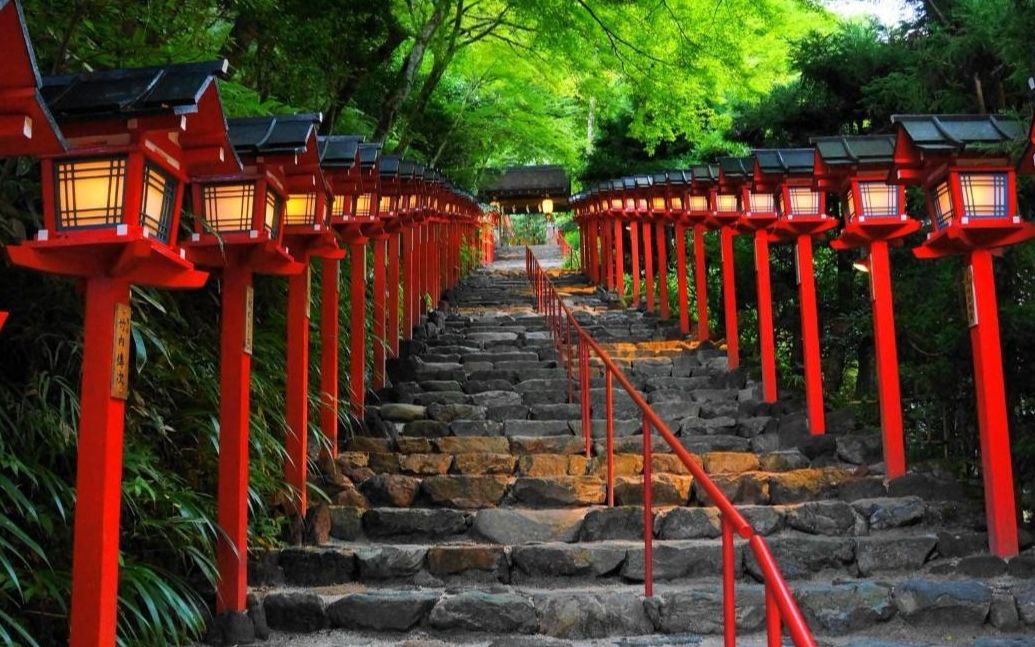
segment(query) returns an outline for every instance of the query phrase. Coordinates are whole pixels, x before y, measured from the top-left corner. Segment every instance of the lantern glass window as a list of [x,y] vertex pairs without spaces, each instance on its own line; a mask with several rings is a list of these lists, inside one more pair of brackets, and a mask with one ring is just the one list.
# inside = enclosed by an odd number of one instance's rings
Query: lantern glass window
[[203,211],[206,224],[212,231],[220,233],[246,231],[252,229],[252,218],[254,213],[255,185],[250,184],[232,184],[210,185],[202,187],[202,195]]
[[897,217],[899,213],[899,189],[884,182],[860,182],[859,185],[862,207],[861,215],[868,218],[878,218]]
[[735,194],[718,194],[716,200],[716,208],[718,212],[735,213],[739,211],[739,197]]
[[933,224],[935,228],[941,228],[949,224],[955,216],[955,210],[953,205],[951,188],[948,179],[938,186],[935,190],[931,192],[930,201],[933,208]]
[[352,196],[344,195],[335,195],[332,206],[332,215],[337,218],[350,216],[352,209]]
[[315,194],[294,194],[289,196],[285,204],[284,211],[284,222],[288,225],[311,225],[316,224],[316,212],[317,198]]
[[846,214],[849,221],[853,221],[857,216],[857,212],[855,202],[854,191],[850,189],[845,195],[844,201]]
[[372,211],[373,195],[371,194],[367,193],[359,195],[357,199],[355,213],[356,217],[365,218],[371,217]]
[[1008,177],[1006,173],[960,173],[960,180],[963,202],[964,216],[971,218],[1008,218]]
[[665,209],[665,199],[662,197],[654,197],[652,200],[653,210],[660,211]]
[[275,238],[278,232],[282,201],[280,197],[271,191],[267,191],[266,196],[264,215],[264,228],[271,238]]
[[642,198],[637,201],[637,210],[641,212],[646,212],[648,209],[648,202],[646,198]]
[[123,207],[127,158],[107,158],[60,162],[55,163],[58,229],[92,228],[117,225],[123,223],[124,211]]
[[815,216],[819,215],[820,196],[818,192],[813,191],[807,187],[789,187],[787,190],[789,201],[789,215],[802,216]]
[[671,199],[671,208],[678,211],[683,209],[683,203],[682,198],[677,196]]
[[388,214],[392,212],[391,204],[392,198],[389,196],[381,196],[379,200],[379,213]]
[[611,199],[611,208],[615,210],[622,209],[622,200],[618,198]]
[[708,201],[708,196],[693,195],[689,197],[688,205],[690,211],[703,212],[709,210]]
[[767,193],[751,193],[749,201],[750,203],[750,211],[754,213],[771,213],[775,211],[774,204],[774,195]]
[[627,198],[625,201],[625,210],[630,211],[634,211],[636,207],[636,203],[635,199],[631,198]]
[[172,224],[178,187],[177,180],[153,165],[147,164],[145,168],[145,179],[141,211],[141,223],[147,236],[168,244],[171,238]]

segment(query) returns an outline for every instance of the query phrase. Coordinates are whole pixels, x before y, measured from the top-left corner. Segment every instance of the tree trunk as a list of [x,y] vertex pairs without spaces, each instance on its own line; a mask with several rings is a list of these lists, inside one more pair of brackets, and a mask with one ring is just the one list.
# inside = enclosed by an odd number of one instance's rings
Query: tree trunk
[[448,1],[440,0],[434,4],[434,10],[431,16],[421,29],[415,38],[414,43],[409,53],[406,57],[397,82],[392,91],[386,96],[373,137],[375,141],[383,143],[393,125],[398,112],[412,90],[416,75],[422,63],[430,41],[444,20]]

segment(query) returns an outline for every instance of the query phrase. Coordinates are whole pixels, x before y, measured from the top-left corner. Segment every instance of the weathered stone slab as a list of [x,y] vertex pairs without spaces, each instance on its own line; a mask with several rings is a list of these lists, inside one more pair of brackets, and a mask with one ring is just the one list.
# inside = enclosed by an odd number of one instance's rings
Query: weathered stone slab
[[438,629],[457,629],[473,631],[482,631],[496,634],[511,633],[533,634],[538,628],[538,622],[534,606],[528,598],[515,593],[489,593],[476,591],[444,596],[433,608],[428,619],[430,625]]
[[401,578],[414,575],[421,569],[427,552],[427,548],[416,546],[399,546],[384,544],[367,547],[357,548],[354,552],[360,580],[379,580]]
[[[809,535],[795,532],[786,532],[769,538],[768,542],[772,553],[786,579],[801,579],[825,569],[845,570],[846,566],[854,561],[855,548],[853,539]],[[763,576],[750,550],[745,557],[745,568],[757,581],[764,581]]]
[[475,475],[484,474],[502,474],[506,475],[513,474],[516,466],[517,458],[509,453],[465,453],[455,455],[453,462],[453,469],[454,473]]
[[810,534],[838,536],[865,534],[866,530],[866,525],[862,518],[857,516],[851,506],[845,502],[829,500],[827,501],[812,501],[786,507],[784,513],[786,524],[790,527]]
[[369,537],[391,537],[408,536],[431,537],[435,538],[461,534],[467,530],[467,516],[458,510],[443,509],[407,508],[403,509],[389,508],[375,508],[367,511],[363,516],[363,528]]
[[840,635],[865,629],[879,623],[888,621],[896,612],[896,607],[892,599],[890,586],[867,582],[847,584],[829,584],[825,583],[809,584],[795,588],[795,597],[810,627],[821,630],[825,633]]
[[472,531],[486,540],[503,545],[512,545],[530,542],[570,542],[575,541],[583,524],[583,510],[577,508],[556,510],[537,510],[506,508],[491,508],[480,510],[475,514]]
[[885,537],[879,536],[857,538],[856,555],[859,571],[864,576],[883,571],[916,571],[925,563],[937,544],[937,538],[933,535],[923,535],[903,537]]
[[[712,590],[690,590],[656,594],[654,599],[646,601],[645,607],[658,631],[667,634],[675,634],[688,632],[692,635],[709,635],[722,634],[724,629],[723,601],[721,592]],[[740,632],[753,632],[759,630],[765,623],[765,601],[762,586],[738,585],[736,600],[736,626]]]
[[571,544],[567,543],[546,543],[515,546],[510,554],[515,567],[527,576],[539,578],[546,577],[576,577],[580,576],[600,577],[614,572],[626,558],[627,547],[606,543]]
[[587,512],[581,528],[580,541],[631,540],[643,540],[643,506],[617,506],[615,507],[596,508]]
[[366,629],[378,631],[407,631],[421,622],[440,598],[440,593],[433,591],[377,591],[348,594],[326,607],[326,614],[332,627],[350,629]]
[[289,632],[302,633],[310,633],[327,628],[329,624],[323,600],[317,594],[296,592],[270,593],[263,598],[262,605],[268,626],[273,629]]
[[542,507],[599,504],[604,502],[605,494],[603,481],[593,477],[560,476],[547,478],[517,478],[510,492],[515,501],[526,505]]
[[[689,500],[691,488],[694,482],[692,477],[688,475],[666,474],[652,474],[651,483],[652,503],[658,506],[673,505],[685,505]],[[619,505],[642,505],[644,489],[643,477],[616,476],[614,488],[615,502]]]
[[507,436],[551,436],[562,435],[571,433],[567,420],[508,420],[504,422],[503,433]]
[[895,603],[901,616],[909,623],[936,626],[982,625],[988,615],[992,598],[991,591],[985,584],[975,581],[940,581],[915,578],[900,583],[895,587],[894,594]]
[[386,403],[380,406],[379,411],[381,418],[388,421],[403,422],[409,422],[427,417],[426,416],[426,408],[422,406],[412,404],[392,403]]
[[373,506],[409,507],[413,504],[420,486],[420,480],[410,476],[391,474],[377,474],[359,484],[358,488]]
[[620,593],[600,592],[580,592],[566,595],[542,594],[536,596],[536,604],[539,615],[539,628],[541,633],[551,636],[573,639],[629,635],[637,636],[653,632],[653,625],[646,614],[643,603],[639,597]]
[[434,504],[455,508],[471,509],[495,506],[501,501],[508,487],[509,477],[501,475],[446,475],[425,478],[422,483],[422,490]]
[[353,551],[348,549],[297,547],[286,547],[279,552],[278,564],[283,571],[285,583],[297,586],[322,586],[343,584],[353,580],[356,570],[356,563]]
[[655,531],[658,538],[663,540],[717,538],[722,534],[721,521],[721,516],[717,508],[709,507],[676,507],[663,514],[658,515],[655,520]]
[[462,574],[468,574],[475,571],[490,573],[497,578],[505,579],[508,575],[508,566],[504,547],[499,545],[473,544],[431,546],[428,550],[427,557],[428,571],[433,575],[439,577]]
[[[691,577],[717,576],[723,572],[721,541],[697,540],[695,541],[674,541],[654,544],[653,563],[653,574],[656,580],[664,580]],[[644,562],[642,545],[636,548],[631,548],[620,573],[624,579],[634,582],[642,582],[644,578]],[[734,562],[737,575],[741,572],[743,560],[743,544],[737,544]]]
[[926,506],[919,497],[887,497],[855,500],[851,504],[856,511],[866,519],[871,530],[881,530],[904,527],[916,524],[923,520]]

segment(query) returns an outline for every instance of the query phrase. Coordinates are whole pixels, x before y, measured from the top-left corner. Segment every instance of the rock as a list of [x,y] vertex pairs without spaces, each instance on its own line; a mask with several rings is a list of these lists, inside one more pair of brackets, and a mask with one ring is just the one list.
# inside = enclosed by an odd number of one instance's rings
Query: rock
[[[396,441],[398,452],[408,454],[424,454],[431,453],[431,443],[429,439],[421,437],[399,436]],[[369,456],[367,461],[364,465],[369,464]]]
[[360,483],[359,489],[372,505],[379,506],[408,507],[412,505],[420,486],[420,480],[409,476],[390,474],[378,474]]
[[351,629],[365,629],[379,631],[406,631],[417,625],[424,618],[439,599],[440,593],[432,591],[379,591],[348,594],[328,606],[325,612],[332,627]]
[[[847,538],[808,535],[794,532],[786,532],[769,538],[768,542],[772,553],[783,574],[786,579],[801,579],[825,569],[834,569],[843,570],[845,566],[853,561],[855,555],[854,542]],[[765,581],[752,553],[748,552],[745,561],[745,569],[758,581]]]
[[507,436],[535,437],[565,435],[571,433],[567,420],[508,420],[504,422],[503,433]]
[[936,626],[982,625],[989,613],[992,597],[990,589],[982,583],[975,581],[940,581],[915,578],[900,582],[895,588],[894,595],[896,605],[901,616],[909,623]]
[[700,454],[711,451],[748,451],[751,446],[751,442],[744,438],[725,434],[709,436],[684,436],[679,439],[681,443],[686,449],[692,453]]
[[440,475],[448,472],[453,461],[453,457],[447,454],[398,454],[399,468],[402,473],[418,476],[433,475]]
[[478,511],[475,516],[472,531],[490,542],[509,545],[531,542],[574,542],[583,524],[583,512],[577,509],[563,510],[535,510],[504,508],[491,508]]
[[881,530],[904,527],[918,523],[923,519],[925,508],[923,501],[917,497],[884,497],[869,499],[861,499],[853,501],[851,505],[858,513],[864,517],[872,530]]
[[398,546],[386,544],[379,544],[368,547],[363,547],[355,549],[355,557],[360,577],[364,580],[378,580],[391,579],[411,576],[415,574],[421,569],[428,549],[417,546]]
[[440,545],[429,548],[427,555],[428,571],[433,575],[439,577],[460,574],[466,574],[472,571],[483,571],[488,572],[501,579],[505,579],[509,576],[506,556],[502,545],[463,544],[461,545]]
[[436,438],[448,435],[448,427],[446,423],[435,420],[416,420],[405,424],[402,430],[402,435],[429,438]]
[[583,521],[579,537],[579,541],[587,542],[613,540],[643,540],[643,506],[617,506],[592,509],[587,512]]
[[[489,643],[488,647],[573,647],[571,643],[567,641],[554,639],[541,635],[536,635],[532,636],[508,636],[499,638]],[[448,647],[445,644],[441,647]]]
[[986,533],[978,532],[960,532],[938,531],[937,536],[938,541],[937,546],[939,554],[944,557],[960,557],[978,553],[982,553],[988,550],[988,538]]
[[500,474],[509,475],[514,473],[517,462],[517,458],[508,453],[465,453],[456,455],[453,459],[453,472],[460,474]]
[[484,391],[469,396],[471,404],[483,407],[495,407],[513,405],[522,405],[522,400],[521,395],[511,390],[495,390],[491,391]]
[[453,437],[437,438],[432,442],[437,452],[452,454],[473,453],[486,453],[503,454],[510,453],[510,442],[505,438],[498,436],[490,436],[486,437]]
[[475,342],[489,342],[516,341],[518,338],[518,334],[514,332],[476,332],[467,334],[467,340]]
[[382,508],[368,510],[363,517],[363,525],[367,534],[371,537],[390,537],[411,536],[435,538],[451,536],[464,533],[467,528],[467,520],[465,514],[456,510],[411,508],[403,509]]
[[740,452],[708,452],[701,457],[704,468],[709,474],[730,473],[738,473],[758,470],[760,466],[758,457],[754,453]]
[[462,391],[462,386],[459,381],[451,380],[431,380],[420,383],[420,387],[425,391],[432,392],[441,392]]
[[683,400],[684,401],[673,401],[657,403],[651,407],[659,417],[673,430],[678,429],[680,421],[689,418],[695,418],[699,416],[701,409],[701,405]]
[[228,645],[251,644],[256,640],[256,633],[253,621],[247,613],[231,611],[220,613],[213,618],[209,624],[206,640],[209,644],[218,645]]
[[675,539],[686,539],[715,538],[722,535],[721,516],[717,508],[707,507],[677,507],[658,517],[655,523],[657,537],[664,540]]
[[[652,456],[652,469],[654,473],[668,473],[685,475],[689,475],[690,471],[676,454],[662,453],[654,453]],[[700,465],[700,460],[694,456],[695,463]]]
[[581,405],[576,403],[563,403],[559,404],[541,404],[530,406],[530,418],[534,420],[561,420],[566,421],[581,420]]
[[290,547],[285,547],[280,552],[278,563],[283,571],[286,583],[298,586],[315,586],[336,585],[352,581],[356,570],[356,565],[353,551],[349,549]]
[[347,541],[356,539],[363,534],[362,525],[362,519],[365,513],[365,507],[335,505],[330,507],[330,526],[329,533],[331,537]]
[[[717,474],[712,476],[711,480],[728,499],[737,504],[767,504],[770,498],[769,475],[761,472],[748,472],[740,474]],[[694,486],[695,498],[701,505],[715,505],[701,482],[696,482]]]
[[845,462],[857,465],[874,464],[882,459],[882,438],[877,434],[860,435],[845,435],[836,437],[836,447],[837,456]]
[[498,505],[506,492],[509,481],[508,476],[498,475],[446,475],[425,478],[422,483],[422,491],[437,505],[466,509],[489,507]]
[[[723,572],[721,541],[695,541],[673,541],[655,544],[653,556],[654,569],[653,573],[656,580],[674,579],[688,577],[718,576]],[[644,578],[644,554],[642,546],[630,548],[625,562],[622,567],[621,576],[629,582],[642,582]],[[737,576],[741,572],[745,545],[741,543],[736,545],[734,561]]]
[[414,395],[413,399],[416,404],[426,406],[435,405],[458,404],[463,404],[467,402],[468,396],[461,392],[425,392]]
[[977,578],[988,578],[997,577],[1006,573],[1007,569],[1007,565],[1006,561],[993,555],[974,555],[960,559],[956,567],[957,573]]
[[512,549],[511,556],[515,567],[530,577],[584,576],[600,577],[614,572],[626,558],[627,548],[603,543],[572,544],[564,543],[551,543],[547,544],[533,544],[516,546]]
[[468,420],[480,420],[486,418],[486,408],[469,404],[449,403],[447,404],[432,404],[427,407],[427,413],[429,417],[440,422],[449,423],[459,419]]
[[591,505],[603,503],[605,498],[604,484],[602,480],[592,477],[557,476],[547,478],[525,477],[516,479],[511,491],[511,495],[515,501],[529,506],[548,507],[579,505]]
[[490,419],[488,420],[456,420],[450,423],[448,427],[449,432],[455,436],[467,437],[476,436],[499,436],[502,432],[503,424],[499,421]]
[[379,411],[381,418],[387,421],[400,422],[409,422],[425,418],[427,417],[426,407],[412,404],[394,403],[385,403],[380,407]]
[[329,624],[322,599],[317,594],[292,592],[290,593],[272,593],[263,597],[263,609],[270,628],[293,633],[309,633],[325,629]]
[[[514,383],[509,379],[510,375],[508,372],[507,377],[503,377],[487,379],[469,379],[464,386],[464,391],[469,394],[482,393],[492,391],[511,391]],[[480,371],[483,373],[493,373],[490,367],[487,371]]]
[[917,496],[925,500],[945,500],[954,501],[964,498],[962,490],[958,482],[953,479],[940,477],[934,475],[915,472],[911,472],[888,482],[888,495],[893,496],[906,496],[910,495]]
[[768,536],[782,529],[785,525],[783,512],[776,507],[765,505],[748,505],[746,506],[738,506],[738,509],[755,530],[757,534]]
[[711,418],[688,417],[681,420],[679,427],[682,436],[703,435],[714,435],[731,434],[735,433],[737,422],[735,419],[727,416]]
[[748,438],[753,438],[767,432],[771,432],[776,430],[776,422],[774,418],[767,416],[755,416],[753,417],[743,418],[739,419],[737,426],[737,435]]
[[795,597],[810,627],[823,630],[827,633],[838,635],[865,629],[879,622],[886,622],[895,614],[896,608],[892,599],[890,586],[866,582],[849,584],[810,584],[796,588]]
[[639,598],[620,593],[581,592],[567,595],[546,595],[536,596],[540,619],[540,631],[546,635],[567,638],[600,638],[622,635],[641,635],[651,633],[654,629],[644,610],[644,606]]
[[[690,590],[657,594],[644,605],[648,614],[659,631],[665,634],[688,632],[692,635],[704,634],[709,635],[722,634],[724,629],[724,615],[722,593],[717,591]],[[736,599],[736,626],[740,632],[753,632],[759,630],[765,623],[765,608],[764,593],[762,587],[738,585]],[[687,640],[688,645],[697,644]]]
[[1014,594],[1020,618],[1028,625],[1035,625],[1035,584],[1028,584],[1015,590]]
[[994,593],[992,597],[989,613],[989,622],[996,628],[1002,631],[1015,631],[1021,629],[1021,623],[1016,601],[1012,595],[1003,593]]
[[731,401],[736,401],[738,394],[738,389],[696,389],[689,394],[692,400],[696,402],[708,402]]
[[585,450],[584,440],[571,435],[561,435],[557,436],[538,437],[518,436],[509,437],[510,445],[510,452],[514,454],[537,453],[568,454],[582,454]]
[[839,501],[816,501],[789,506],[785,510],[785,521],[789,527],[812,534],[837,536],[859,534],[865,534],[866,527],[856,515],[853,509],[849,504]]
[[270,635],[270,631],[262,601],[255,593],[249,593],[246,598],[246,604],[247,614],[252,623],[255,638],[263,641],[268,639]]
[[812,460],[822,457],[835,457],[837,449],[837,440],[834,436],[828,435],[821,435],[819,436],[808,436],[799,440],[795,443],[798,449],[805,455]]
[[771,502],[777,504],[796,503],[813,500],[834,498],[838,484],[849,477],[847,471],[830,468],[812,468],[771,474],[769,478]]
[[[613,467],[615,476],[635,476],[641,474],[643,470],[643,458],[641,454],[614,454]],[[596,476],[606,478],[607,474],[607,463],[606,456],[595,456],[589,465],[589,473]]]
[[879,571],[914,571],[923,565],[936,546],[937,538],[931,534],[905,537],[887,537],[879,536],[858,538],[856,544],[857,565],[861,574],[867,576]]
[[516,633],[531,634],[536,632],[538,625],[535,609],[529,599],[515,593],[489,593],[477,591],[471,591],[442,597],[433,608],[429,616],[429,624],[438,629],[456,629],[487,632],[495,634]]
[[[694,482],[693,478],[689,475],[663,474],[652,475],[651,482],[652,503],[657,506],[672,505],[685,505],[689,500],[691,488]],[[623,506],[638,505],[643,505],[644,481],[643,477],[633,477],[623,476],[615,478],[614,492],[616,504]]]
[[810,463],[809,459],[797,449],[792,449],[767,453],[759,457],[760,469],[767,471],[776,471],[781,472],[808,468]]
[[557,476],[565,476],[568,472],[569,456],[560,454],[528,454],[518,457],[517,462],[518,473],[524,476],[540,477]]
[[[641,420],[637,419],[615,419],[613,429],[614,437],[627,437],[636,435],[640,433],[642,426]],[[591,422],[591,436],[594,438],[606,438],[606,419],[593,419]],[[577,436],[583,436],[582,419],[569,420],[569,429],[571,433]]]
[[1008,573],[1011,577],[1020,578],[1031,578],[1035,577],[1035,555],[1023,555],[1012,558],[1008,563]]

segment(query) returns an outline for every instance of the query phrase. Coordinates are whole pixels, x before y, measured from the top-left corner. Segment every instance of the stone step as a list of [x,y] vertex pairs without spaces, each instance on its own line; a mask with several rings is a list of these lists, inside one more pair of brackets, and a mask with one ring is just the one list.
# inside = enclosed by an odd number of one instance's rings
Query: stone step
[[[549,639],[577,640],[607,637],[629,636],[668,635],[681,641],[667,644],[665,636],[646,642],[618,643],[631,645],[700,644],[701,637],[722,634],[722,595],[718,581],[687,586],[657,585],[653,598],[646,598],[638,585],[544,589],[501,585],[473,587],[462,590],[420,589],[393,586],[368,588],[356,591],[335,587],[300,590],[284,587],[262,592],[260,600],[269,628],[294,634],[314,633],[332,628],[381,632],[435,632],[453,642],[460,632],[477,632],[482,636],[512,636],[497,645],[557,645]],[[962,634],[976,637],[951,643],[987,647],[1030,645],[1035,616],[1029,601],[1032,589],[978,580],[947,581],[920,577],[883,582],[797,583],[792,590],[812,630],[820,636],[846,636],[838,645],[889,645],[864,640],[867,634],[909,635],[911,641],[939,635],[944,639],[926,644],[945,644],[944,636]],[[740,634],[761,634],[765,626],[765,597],[762,585],[742,584],[737,587],[737,625]],[[515,642],[517,635],[531,636],[529,642]]]

